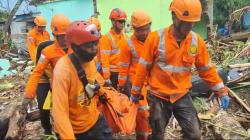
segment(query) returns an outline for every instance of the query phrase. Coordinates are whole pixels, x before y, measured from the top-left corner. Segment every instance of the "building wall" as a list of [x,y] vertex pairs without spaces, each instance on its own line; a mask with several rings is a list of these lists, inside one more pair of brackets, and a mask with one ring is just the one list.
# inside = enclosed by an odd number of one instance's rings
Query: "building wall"
[[[166,27],[171,24],[172,24],[171,14],[169,10],[169,6],[172,0],[153,0],[155,1],[149,0],[97,0],[97,11],[100,13],[99,18],[101,20],[102,28],[102,33],[104,34],[108,32],[111,26],[111,23],[109,19],[109,15],[112,9],[114,8],[118,8],[118,7],[123,9],[127,12],[128,18],[127,24],[128,23],[130,23],[130,17],[133,11],[139,9],[145,10],[151,17],[152,19],[152,31],[162,28]],[[201,35],[204,40],[207,36],[207,29],[205,25],[205,21],[204,21],[197,23],[194,28],[194,32],[195,31],[201,34]]]
[[19,34],[26,33],[26,22],[14,22],[16,21],[12,22],[10,27],[11,29],[11,34],[15,35],[13,34]]
[[37,5],[37,11],[42,13],[40,14],[44,16],[45,16],[47,20],[48,25],[46,28],[51,34],[50,26],[51,18],[56,14],[61,13],[67,16],[68,16],[71,21],[78,20],[87,19],[91,16],[92,16],[94,12],[93,1],[91,0],[61,0],[63,1],[53,2]]
[[14,22],[16,21],[12,22],[10,27],[11,29],[11,37],[13,44],[17,47],[27,48],[26,38],[27,36],[27,28],[26,24],[27,26],[26,22]]

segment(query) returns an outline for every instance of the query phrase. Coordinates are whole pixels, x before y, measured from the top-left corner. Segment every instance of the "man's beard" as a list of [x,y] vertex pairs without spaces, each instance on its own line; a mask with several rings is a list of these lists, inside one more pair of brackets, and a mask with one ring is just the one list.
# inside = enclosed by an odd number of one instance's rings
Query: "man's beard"
[[92,60],[93,60],[96,55],[96,53],[89,53],[83,50],[81,50],[80,52],[79,50],[78,56],[81,62],[88,62]]

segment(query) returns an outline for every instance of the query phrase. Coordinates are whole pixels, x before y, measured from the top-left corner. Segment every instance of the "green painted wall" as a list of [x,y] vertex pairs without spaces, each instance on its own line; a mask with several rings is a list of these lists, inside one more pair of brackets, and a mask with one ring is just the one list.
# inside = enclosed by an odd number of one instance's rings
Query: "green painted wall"
[[168,12],[168,8],[171,2],[171,0],[123,0],[97,0],[97,10],[100,14],[99,18],[100,18],[102,25],[102,32],[105,33],[110,30],[111,24],[111,23],[109,19],[109,15],[112,9],[115,8],[120,8],[124,9],[127,13],[128,17],[128,22],[130,21],[130,17],[133,11],[139,9],[145,10],[151,17],[153,22],[152,23],[152,30],[154,30],[165,27],[166,25],[170,25],[172,22],[170,16],[170,12]]
[[[102,33],[104,34],[108,32],[111,26],[111,23],[109,19],[109,15],[112,9],[118,7],[123,9],[127,12],[128,18],[127,23],[130,23],[130,17],[133,11],[139,9],[145,10],[151,16],[152,20],[152,31],[162,28],[166,27],[172,23],[171,14],[168,9],[170,4],[172,0],[153,0],[155,1],[149,0],[97,0],[97,11],[100,13],[99,18],[101,20],[102,28]],[[71,21],[82,19],[88,19],[94,13],[93,0],[62,0],[62,1],[47,3],[38,5],[37,10],[45,17],[50,24],[52,16],[58,13],[62,13],[69,17]],[[194,28],[194,31],[200,33],[204,40],[206,37],[207,31],[204,20],[198,23]],[[50,26],[47,26],[47,29],[50,33]]]
[[[112,9],[115,8],[120,8],[124,9],[127,13],[128,17],[128,19],[127,23],[130,23],[130,17],[133,11],[139,9],[145,10],[151,17],[153,22],[152,23],[152,31],[162,28],[166,27],[172,23],[171,14],[168,9],[170,4],[172,0],[97,0],[97,11],[100,13],[99,18],[101,20],[102,28],[102,33],[104,34],[108,32],[111,26],[111,23],[109,19],[109,15]],[[195,31],[201,34],[202,38],[205,39],[206,37],[207,30],[205,26],[205,22],[203,21],[198,23],[197,23],[194,28],[194,32]]]

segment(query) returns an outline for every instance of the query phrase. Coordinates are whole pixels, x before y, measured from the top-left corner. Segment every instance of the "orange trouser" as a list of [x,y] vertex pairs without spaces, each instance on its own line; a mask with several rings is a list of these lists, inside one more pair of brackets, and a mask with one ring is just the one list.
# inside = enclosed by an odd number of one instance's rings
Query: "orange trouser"
[[148,122],[149,112],[149,110],[138,110],[136,118],[136,136],[137,140],[147,140],[147,138],[151,131],[151,129]]
[[141,92],[144,97],[144,99],[140,101],[139,102],[138,110],[136,118],[136,136],[137,140],[147,140],[148,135],[151,133],[151,128],[150,128],[148,119],[149,115],[149,109],[146,97],[147,93],[146,86],[144,85]]

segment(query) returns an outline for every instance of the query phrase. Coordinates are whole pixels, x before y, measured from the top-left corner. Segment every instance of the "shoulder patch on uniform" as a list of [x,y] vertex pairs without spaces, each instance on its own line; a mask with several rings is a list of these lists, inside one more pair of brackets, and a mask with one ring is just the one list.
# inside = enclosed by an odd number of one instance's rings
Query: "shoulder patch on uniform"
[[193,45],[191,45],[190,50],[191,55],[192,54],[196,54],[197,52],[197,46]]
[[39,57],[38,63],[42,64],[44,62],[45,56],[46,55],[41,54],[40,59]]
[[28,37],[29,41],[29,42],[33,43],[33,37]]

